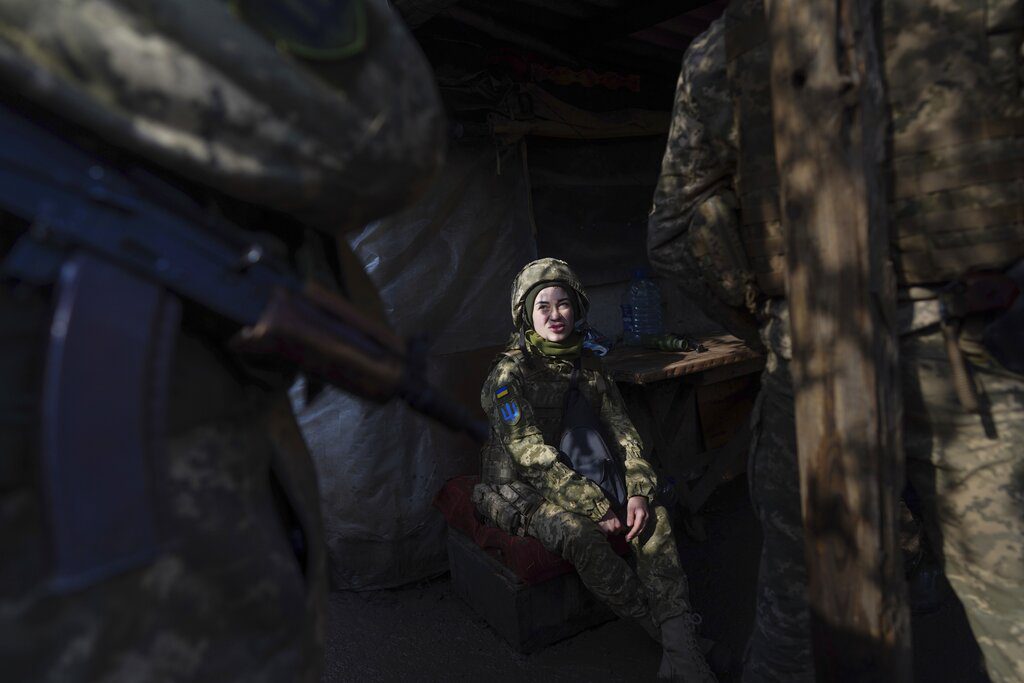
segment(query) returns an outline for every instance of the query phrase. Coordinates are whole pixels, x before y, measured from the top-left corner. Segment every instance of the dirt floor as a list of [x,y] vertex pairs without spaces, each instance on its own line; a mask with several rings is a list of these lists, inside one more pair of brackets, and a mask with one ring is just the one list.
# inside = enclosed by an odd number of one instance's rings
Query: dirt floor
[[[336,592],[330,596],[326,663],[323,681],[485,681],[492,683],[507,681],[653,681],[660,659],[660,649],[640,628],[620,619],[576,635],[530,655],[515,654],[474,612],[453,593],[448,576],[400,589],[368,592]],[[703,634],[741,654],[753,622],[755,585],[760,541],[759,531],[748,501],[745,479],[741,478],[717,490],[705,507],[706,542],[680,538],[680,553],[690,581],[691,595],[696,609],[703,617]],[[951,597],[939,608],[913,618],[915,681],[932,682],[983,683],[988,680],[981,668],[979,654],[958,601]]]

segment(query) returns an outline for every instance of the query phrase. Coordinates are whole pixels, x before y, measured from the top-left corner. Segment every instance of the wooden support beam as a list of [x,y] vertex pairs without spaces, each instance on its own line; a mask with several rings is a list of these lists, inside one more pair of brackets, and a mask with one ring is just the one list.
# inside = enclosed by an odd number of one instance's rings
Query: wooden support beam
[[765,0],[771,44],[773,125],[786,235],[798,446],[816,673],[820,681],[910,681],[909,625],[896,529],[896,511],[903,478],[895,316],[895,280],[889,254],[883,178],[886,126],[883,88],[873,13],[879,10],[877,0]]

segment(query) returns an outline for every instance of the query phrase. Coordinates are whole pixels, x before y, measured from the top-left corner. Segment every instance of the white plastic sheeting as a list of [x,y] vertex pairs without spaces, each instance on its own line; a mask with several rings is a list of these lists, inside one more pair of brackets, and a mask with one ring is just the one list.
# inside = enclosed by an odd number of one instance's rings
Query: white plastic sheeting
[[[426,334],[432,341],[432,357],[504,343],[511,328],[508,298],[511,280],[522,265],[536,257],[528,209],[528,188],[518,147],[497,151],[491,141],[453,148],[441,177],[425,199],[404,213],[370,225],[350,241],[380,291],[392,323],[405,336]],[[430,504],[447,477],[478,470],[475,451],[462,439],[395,402],[380,407],[328,390],[308,405],[301,405],[301,391],[295,390],[296,411],[317,467],[331,563],[332,585],[337,589],[372,589],[399,585],[441,573],[447,566],[442,519]],[[444,388],[458,379],[438,369],[458,367],[457,363],[432,362],[430,381]]]

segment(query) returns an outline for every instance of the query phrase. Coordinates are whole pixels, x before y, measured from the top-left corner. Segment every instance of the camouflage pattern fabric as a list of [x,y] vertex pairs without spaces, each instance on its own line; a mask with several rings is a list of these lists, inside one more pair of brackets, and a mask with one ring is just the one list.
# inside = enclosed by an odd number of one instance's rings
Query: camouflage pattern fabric
[[[888,78],[894,115],[897,191],[891,208],[903,281],[956,276],[974,268],[1004,266],[1020,256],[1024,243],[1019,216],[1019,155],[1021,127],[1020,54],[1024,9],[1018,0],[987,3],[987,12],[971,3],[883,2]],[[764,293],[782,295],[782,255],[771,132],[762,0],[733,0],[726,13],[726,28],[711,27],[684,57],[671,136],[648,230],[651,263],[683,285],[714,280],[724,263],[723,286],[703,288],[705,312],[724,322],[713,310],[741,306],[735,284],[744,264],[734,251],[737,221],[747,261]],[[915,489],[933,492],[927,519],[933,547],[943,551],[949,575],[967,611],[994,680],[1021,680],[1021,539],[1022,456],[1020,378],[1010,378],[988,361],[975,363],[976,377],[988,393],[992,417],[987,434],[978,417],[964,414],[952,393],[948,363],[933,325],[902,339],[908,471]],[[745,681],[813,679],[805,589],[806,577],[794,437],[788,320],[784,300],[770,299],[760,304],[761,337],[770,352],[755,413],[754,440],[750,455],[751,495],[764,532],[755,627],[748,651]],[[702,111],[692,92],[698,87],[713,102],[721,86],[702,86],[728,77],[732,91],[728,97],[717,96],[718,112]],[[739,197],[739,219],[722,211],[732,191]],[[990,113],[1001,121],[973,121],[979,112]],[[714,241],[701,236],[704,226],[722,236]],[[963,31],[960,19],[979,30]]]
[[[517,479],[528,484],[544,498],[595,521],[599,520],[609,511],[609,503],[599,487],[558,460],[557,450],[548,444],[557,442],[557,434],[546,439],[535,413],[531,393],[515,361],[510,358],[503,358],[495,365],[485,383],[481,396],[481,403],[491,422],[491,441],[507,453],[514,467]],[[553,413],[545,421],[549,431],[558,430],[559,415],[556,406],[545,406],[540,410]],[[511,411],[512,417],[506,418],[501,413],[502,409]],[[485,463],[481,471],[490,471],[491,467]],[[483,479],[480,484],[484,486],[493,483]]]
[[[1024,145],[1024,101],[1021,97],[1020,60],[1024,30],[1024,4],[1018,0],[983,2],[948,2],[944,0],[888,0],[881,4],[881,31],[887,102],[891,117],[891,248],[900,284],[942,283],[972,270],[1001,269],[1024,257],[1024,222],[1021,218]],[[762,0],[733,0],[726,11],[725,45],[728,77],[732,85],[738,146],[735,187],[739,200],[741,232],[747,259],[763,294],[784,297],[785,245],[778,205],[779,186],[772,141],[769,52]]]
[[[383,0],[356,0],[365,19],[365,46],[360,53],[344,58],[310,58],[283,52],[274,36],[264,35],[243,21],[245,2],[193,2],[189,0],[46,2],[11,0],[0,4],[0,85],[91,132],[101,140],[232,197],[293,215],[307,225],[331,232],[360,227],[418,196],[428,185],[443,159],[444,117],[430,68],[409,31]],[[302,0],[278,4],[281,13],[321,13],[333,3]]]
[[491,439],[486,443],[481,452],[481,481],[494,485],[502,485],[516,481],[516,475],[515,464],[507,450],[498,441]]
[[1024,99],[1021,89],[1024,41],[1024,3],[1020,0],[987,0],[980,2],[936,0],[888,0],[882,4],[886,96],[892,113],[892,168],[894,180],[890,189],[895,230],[893,249],[901,255],[895,262],[901,280],[912,283],[946,281],[974,269],[1000,269],[1024,256],[1024,221],[1021,217],[1024,147]]
[[[319,681],[322,662],[327,586],[326,557],[315,472],[285,394],[290,375],[244,367],[223,349],[223,330],[211,330],[206,316],[187,307],[175,350],[161,455],[148,465],[163,545],[155,562],[71,593],[58,593],[48,583],[49,549],[37,443],[43,356],[52,311],[48,291],[0,284],[0,538],[0,653],[5,679],[20,681]],[[337,233],[400,208],[423,191],[443,158],[444,118],[430,68],[409,32],[382,0],[356,0],[365,20],[365,40],[359,54],[310,57],[281,49],[281,42],[245,23],[244,2],[97,0],[55,3],[14,0],[0,4],[0,82],[18,106],[40,112],[102,154],[170,176],[195,189],[204,206],[228,197],[247,209],[245,227],[265,231],[267,246],[300,262],[311,244],[324,241],[311,230]],[[330,10],[331,2],[273,3],[282,12]],[[0,258],[25,226],[9,227],[0,215]],[[271,235],[289,232],[284,243],[270,245]],[[355,270],[346,273],[351,294]]]
[[671,127],[649,217],[647,240],[649,257],[653,266],[661,273],[672,278],[708,316],[730,327],[722,312],[725,307],[745,307],[754,295],[754,276],[747,262],[739,230],[733,180],[737,162],[732,96],[726,76],[726,56],[723,36],[725,19],[720,18],[692,42],[685,54],[676,90]]
[[518,329],[525,323],[530,326],[530,321],[524,318],[523,312],[526,296],[533,287],[543,283],[563,283],[575,292],[581,304],[582,310],[576,314],[579,319],[584,318],[589,310],[589,300],[580,280],[565,261],[552,258],[542,258],[527,264],[517,275],[513,282],[511,300],[511,314],[514,327]]
[[[559,461],[555,445],[561,437],[563,400],[569,386],[573,361],[546,355],[526,340],[524,349],[517,346],[518,335],[514,335],[507,350],[497,358],[483,387],[480,402],[491,423],[491,438],[482,451],[482,479],[474,491],[474,501],[482,514],[507,533],[535,535],[547,548],[572,562],[586,585],[620,615],[638,618],[649,626],[688,610],[686,579],[681,569],[667,514],[663,507],[650,505],[652,516],[645,531],[631,542],[637,558],[637,574],[614,552],[596,523],[609,511],[609,503],[600,487]],[[599,414],[609,447],[617,452],[625,466],[627,494],[653,500],[658,485],[651,465],[642,458],[642,445],[615,384],[602,371],[599,359],[585,353],[578,379],[578,389]],[[558,282],[574,288],[586,311],[587,297],[578,279],[565,262],[543,258],[525,266],[513,283],[511,313],[515,325],[524,325],[523,298],[538,283]]]
[[509,534],[523,536],[527,535],[527,526],[533,513],[544,501],[540,493],[524,482],[512,480],[505,483],[480,484],[474,487],[472,501],[481,514],[495,526]]
[[[924,526],[932,546],[941,555],[947,576],[963,603],[993,681],[1021,681],[1024,648],[1024,515],[1024,379],[999,368],[990,358],[975,358],[971,369],[989,407],[982,416],[964,413],[950,381],[951,372],[941,333],[933,326],[901,338],[901,368],[904,398],[904,436],[908,478],[923,503]],[[792,383],[789,374],[788,312],[783,302],[771,301],[765,308],[764,342],[770,350],[754,415],[754,433],[748,469],[752,497],[764,536],[758,583],[755,627],[750,641],[744,681],[814,680],[807,601],[802,522],[799,498]]]
[[[494,487],[516,481],[528,487],[521,500],[509,501],[514,508],[532,511],[541,497],[597,521],[607,513],[609,504],[600,488],[559,461],[553,444],[560,439],[563,402],[573,367],[572,362],[543,354],[518,332],[527,330],[528,323],[523,311],[527,293],[541,283],[559,283],[573,290],[581,305],[577,325],[583,324],[589,307],[589,300],[580,280],[565,261],[543,257],[524,266],[514,279],[511,291],[510,315],[515,329],[506,351],[497,358],[481,391],[481,404],[491,423],[491,437],[482,450],[481,487]],[[606,429],[605,437],[611,448],[616,449],[625,466],[627,491],[630,496],[643,495],[652,500],[657,486],[652,468],[642,457],[640,439],[627,414],[617,387],[603,374],[599,359],[586,352],[579,378],[579,388],[584,397],[597,409]],[[489,517],[494,521],[505,517],[514,518],[513,512]],[[509,533],[522,533],[522,528],[502,528]],[[513,489],[504,489],[504,496],[516,495]],[[479,492],[476,497],[482,500],[486,492]],[[487,496],[494,503],[501,499]]]
[[804,557],[804,536],[800,498],[792,382],[789,372],[789,359],[766,333],[768,357],[762,376],[762,384],[752,415],[752,437],[748,466],[748,480],[754,511],[761,524],[763,542],[759,565],[754,628],[748,645],[745,681],[795,681],[799,683],[815,681],[810,636],[810,618],[806,594],[807,578]]
[[[569,385],[573,365],[571,361],[547,356],[529,344],[530,360],[526,359],[517,348],[499,357],[482,388],[481,403],[492,424],[491,439],[482,452],[482,485],[506,484],[511,477],[528,485],[545,499],[598,522],[608,511],[609,503],[600,487],[559,461],[557,449],[550,445],[558,442],[561,436],[563,400]],[[629,496],[642,495],[653,501],[657,485],[653,469],[642,457],[639,437],[627,414],[617,387],[598,369],[583,367],[578,382],[579,390],[597,410],[605,428],[609,447],[617,451],[625,466],[627,492]],[[514,405],[516,416],[512,419],[505,418],[502,411]]]
[[747,472],[752,504],[761,525],[763,540],[759,564],[754,627],[748,646],[743,680],[748,682],[789,681],[812,683],[815,679],[810,634],[810,617],[806,592],[807,579],[797,457],[793,389],[789,366],[791,358],[788,330],[788,308],[771,299],[764,308],[762,336],[767,352],[766,365],[761,377],[761,386],[752,415],[752,435]]
[[636,559],[636,572],[614,551],[603,533],[592,520],[545,501],[532,516],[527,533],[537,538],[548,549],[572,563],[586,587],[621,617],[634,619],[644,625],[658,625],[670,618],[690,611],[687,580],[681,566],[667,511],[662,505],[650,505],[651,518],[643,532],[630,542],[630,549]]
[[1004,371],[989,359],[976,359],[971,369],[985,405],[980,416],[963,412],[950,380],[951,373],[941,334],[935,330],[904,338],[901,349],[905,428],[904,433],[908,478],[922,500],[925,526],[932,545],[943,556],[945,573],[962,603],[984,658],[990,679],[996,683],[1024,680],[1024,377]]
[[[260,389],[240,379],[237,371],[201,332],[183,330],[177,339],[163,453],[151,463],[164,544],[155,562],[69,594],[55,594],[48,583],[48,535],[36,464],[34,437],[38,418],[42,357],[49,325],[50,303],[39,291],[0,287],[0,405],[16,407],[0,425],[4,464],[0,489],[0,652],[5,680],[42,682],[89,681],[319,681],[321,667],[327,587],[326,557],[314,470],[283,389]],[[302,530],[306,550],[299,558],[289,540],[287,518],[294,518]]]

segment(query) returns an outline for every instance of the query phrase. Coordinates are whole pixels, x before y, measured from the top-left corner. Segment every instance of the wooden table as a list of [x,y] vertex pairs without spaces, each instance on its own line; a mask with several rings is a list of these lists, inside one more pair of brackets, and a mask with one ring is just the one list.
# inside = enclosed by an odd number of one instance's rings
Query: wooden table
[[699,339],[708,351],[669,352],[630,347],[617,347],[605,357],[605,369],[618,385],[645,447],[645,455],[659,471],[659,475],[670,482],[684,511],[687,531],[696,538],[704,539],[703,525],[698,513],[717,485],[744,471],[750,438],[749,415],[758,387],[758,373],[764,365],[764,356],[735,337],[724,335]]

